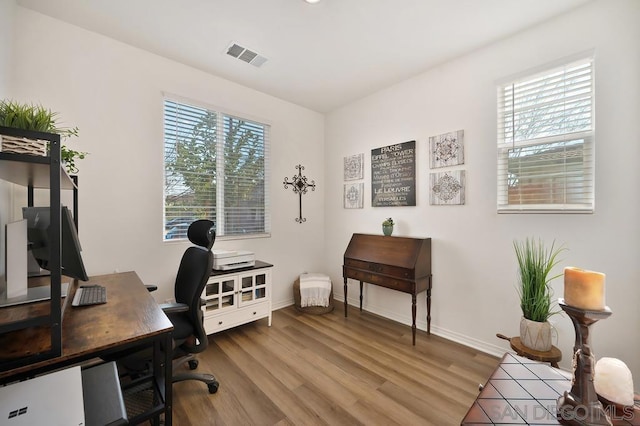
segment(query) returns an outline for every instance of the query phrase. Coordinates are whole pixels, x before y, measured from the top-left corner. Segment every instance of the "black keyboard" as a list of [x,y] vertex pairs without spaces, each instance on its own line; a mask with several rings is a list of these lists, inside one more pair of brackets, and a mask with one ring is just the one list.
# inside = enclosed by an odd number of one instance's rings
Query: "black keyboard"
[[72,304],[72,306],[86,306],[91,305],[102,304],[107,302],[106,292],[106,288],[98,285],[92,286],[80,286],[76,291]]

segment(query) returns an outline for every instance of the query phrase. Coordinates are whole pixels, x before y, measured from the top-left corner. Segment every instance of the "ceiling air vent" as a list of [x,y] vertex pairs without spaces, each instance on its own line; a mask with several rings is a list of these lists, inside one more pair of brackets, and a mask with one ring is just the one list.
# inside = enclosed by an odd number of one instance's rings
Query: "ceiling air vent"
[[249,49],[234,43],[232,43],[227,49],[226,53],[231,56],[238,59],[258,67],[262,66],[268,59]]

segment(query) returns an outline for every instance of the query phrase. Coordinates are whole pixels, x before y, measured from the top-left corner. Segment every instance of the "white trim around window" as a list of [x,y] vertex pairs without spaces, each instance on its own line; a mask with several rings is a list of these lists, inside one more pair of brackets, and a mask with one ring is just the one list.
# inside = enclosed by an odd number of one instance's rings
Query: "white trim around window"
[[269,143],[270,125],[256,120],[209,107],[177,97],[165,95],[163,102],[164,156],[163,237],[164,241],[185,239],[188,225],[196,219],[209,219],[215,221],[217,238],[244,238],[269,236],[271,228],[268,185],[269,179]]
[[594,100],[593,55],[588,55],[550,68],[499,84],[498,89],[497,154],[497,209],[499,213],[592,213],[594,209],[594,142]]

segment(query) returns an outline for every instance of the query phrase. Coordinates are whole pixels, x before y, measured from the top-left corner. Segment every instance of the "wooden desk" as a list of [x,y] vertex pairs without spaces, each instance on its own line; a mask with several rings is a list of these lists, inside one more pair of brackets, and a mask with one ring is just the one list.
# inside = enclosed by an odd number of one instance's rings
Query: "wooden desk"
[[347,293],[347,283],[348,277],[360,281],[360,311],[362,311],[363,293],[363,282],[369,283],[410,294],[412,298],[412,341],[415,346],[416,330],[416,306],[417,294],[426,290],[427,301],[427,334],[430,334],[432,277],[431,272],[431,238],[422,239],[361,234],[355,233],[352,237],[344,254],[343,272],[344,286],[344,301],[345,317],[347,317],[347,308],[348,304]]
[[[503,357],[501,362],[487,382],[461,422],[461,425],[498,424],[536,424],[557,425],[561,424],[557,418],[556,410],[558,398],[566,391],[570,391],[572,375],[569,373],[529,359],[507,353]],[[633,409],[621,410],[611,406],[605,406],[605,410],[610,416],[614,426],[640,426],[640,397],[636,396],[636,402]]]
[[[130,419],[133,424],[151,417],[158,418],[161,413],[165,415],[165,424],[170,425],[172,421],[171,411],[172,395],[171,378],[172,374],[171,351],[163,349],[172,347],[172,324],[145,287],[135,271],[91,277],[87,284],[98,284],[107,287],[107,304],[79,307],[72,307],[69,302],[64,310],[62,329],[62,355],[10,370],[0,371],[0,384],[32,376],[76,364],[93,358],[105,356],[128,349],[146,346],[154,346],[154,370],[159,400],[163,402],[147,415]],[[0,361],[26,356],[47,349],[50,343],[48,330],[42,326],[0,335]],[[21,316],[38,309],[37,304],[0,309],[0,322]],[[75,281],[70,287],[68,301],[73,298],[77,284]]]

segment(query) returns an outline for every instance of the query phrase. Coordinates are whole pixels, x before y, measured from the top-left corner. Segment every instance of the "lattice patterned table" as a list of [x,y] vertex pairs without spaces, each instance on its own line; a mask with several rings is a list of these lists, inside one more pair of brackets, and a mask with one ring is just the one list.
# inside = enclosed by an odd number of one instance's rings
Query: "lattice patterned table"
[[[558,397],[571,388],[571,374],[542,363],[515,355],[507,353],[485,385],[462,421],[460,425],[513,424],[544,425],[556,425],[561,424],[556,417],[556,408]],[[614,426],[640,426],[640,398],[637,394],[634,409],[618,410],[611,406],[605,406],[605,410],[610,416]]]

